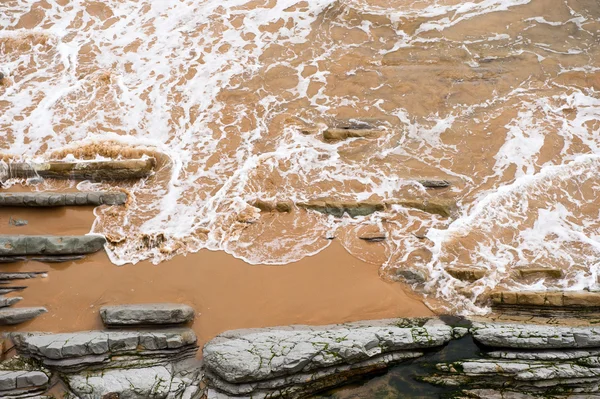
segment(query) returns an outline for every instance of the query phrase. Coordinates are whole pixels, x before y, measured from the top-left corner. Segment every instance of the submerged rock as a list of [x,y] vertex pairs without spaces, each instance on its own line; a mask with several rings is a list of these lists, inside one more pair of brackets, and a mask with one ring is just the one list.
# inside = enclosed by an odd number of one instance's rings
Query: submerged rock
[[96,252],[101,250],[106,242],[105,237],[98,235],[72,236],[44,236],[0,235],[0,256],[6,257],[28,255],[58,255],[87,254]]
[[0,325],[14,325],[22,323],[31,320],[48,311],[42,307],[20,308],[9,308],[5,307],[0,309]]
[[299,397],[324,388],[341,384],[367,373],[383,369],[400,361],[421,356],[423,350],[444,345],[452,338],[452,328],[442,323],[424,323],[403,326],[398,319],[317,327],[299,326],[232,331],[221,334],[205,345],[203,352],[208,382],[210,387],[209,397],[218,397],[220,391],[232,396],[271,397]]
[[7,170],[7,178],[33,178],[37,177],[48,178],[101,181],[108,180],[121,180],[138,179],[147,177],[152,173],[156,163],[154,158],[146,159],[117,160],[97,161],[78,161],[74,162],[52,161],[41,163],[8,163]]
[[492,294],[491,298],[493,306],[524,308],[532,307],[549,308],[558,308],[571,309],[576,311],[583,310],[596,310],[600,309],[600,292],[594,292],[582,291],[580,292],[566,291],[500,291]]
[[127,305],[107,306],[100,308],[100,314],[104,324],[108,326],[149,325],[170,325],[187,323],[192,321],[194,317],[194,309],[187,305],[162,303],[163,304],[139,304]]
[[86,192],[64,193],[56,193],[37,192],[33,193],[0,193],[0,207],[44,207],[77,206],[122,205],[127,202],[127,194],[120,192]]
[[365,216],[376,212],[385,210],[385,206],[384,203],[376,201],[341,201],[327,199],[315,200],[296,204],[300,207],[316,211],[322,213],[329,214],[338,217],[342,217],[345,213],[352,217],[361,216]]

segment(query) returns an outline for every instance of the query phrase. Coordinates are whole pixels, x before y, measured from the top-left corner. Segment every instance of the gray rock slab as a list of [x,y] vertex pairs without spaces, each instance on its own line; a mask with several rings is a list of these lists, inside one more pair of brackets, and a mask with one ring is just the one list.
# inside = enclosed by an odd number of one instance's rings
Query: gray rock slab
[[15,304],[23,299],[22,297],[8,297],[0,296],[0,308],[9,307]]
[[10,256],[6,257],[4,256],[0,256],[0,264],[5,264],[22,262],[27,260],[28,259],[24,257],[14,256]]
[[83,259],[85,258],[85,255],[70,255],[66,256],[53,256],[33,257],[29,260],[45,263],[62,263],[71,262]]
[[42,307],[32,307],[30,308],[0,308],[0,325],[13,325],[22,323],[31,320],[36,317],[48,311]]
[[63,372],[73,372],[94,366],[104,367],[108,362],[113,367],[140,367],[177,360],[195,355],[196,349],[196,337],[193,331],[189,329],[167,329],[156,331],[94,331],[71,333],[52,334],[34,333],[12,333],[11,337],[19,354],[38,360],[47,367],[57,369]]
[[442,346],[452,339],[452,328],[444,324],[429,325],[409,327],[399,327],[394,320],[377,321],[317,327],[303,326],[281,327],[261,329],[231,331],[221,334],[206,344],[203,351],[205,364],[207,371],[230,383],[254,382],[281,376],[316,370],[337,365],[357,363],[387,353],[398,351],[411,351]]
[[162,303],[160,304],[137,304],[110,306],[105,306],[100,309],[100,315],[105,325],[110,326],[152,325],[166,325],[183,324],[192,321],[194,317],[194,309],[189,306],[181,304],[176,304]]
[[99,235],[69,236],[36,236],[10,235],[0,235],[0,256],[46,255],[62,255],[85,254],[93,253],[102,250],[106,241],[104,237]]
[[523,324],[478,323],[472,329],[473,338],[479,343],[490,347],[505,348],[540,349],[553,349],[586,348],[600,347],[600,327],[580,327],[558,326]]
[[127,201],[127,194],[120,192],[84,192],[66,193],[28,192],[26,193],[0,193],[0,207],[50,207],[73,206],[124,205]]

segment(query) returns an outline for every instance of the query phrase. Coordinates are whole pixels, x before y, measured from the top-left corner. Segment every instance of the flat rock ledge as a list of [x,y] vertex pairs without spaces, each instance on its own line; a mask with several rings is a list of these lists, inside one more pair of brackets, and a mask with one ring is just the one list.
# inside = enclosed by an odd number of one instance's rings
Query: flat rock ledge
[[208,398],[232,397],[273,398],[279,397],[292,398],[301,397],[326,388],[342,384],[362,375],[385,369],[395,363],[422,356],[425,350],[442,346],[452,339],[453,328],[435,320],[411,323],[395,320],[376,321],[317,327],[299,326],[231,331],[221,334],[205,345],[203,351],[206,378],[209,385]]
[[[31,320],[47,312],[46,308],[40,307],[30,307],[18,308],[0,307],[0,326],[5,325],[14,325],[23,323]],[[13,303],[10,302],[11,297],[5,306],[9,306]],[[19,298],[17,301],[21,299]]]
[[0,397],[5,398],[23,398],[38,397],[48,389],[50,381],[51,373],[47,370],[34,365],[17,357],[0,364]]
[[123,192],[86,192],[64,193],[54,193],[41,192],[37,193],[0,193],[0,207],[50,207],[73,206],[124,205],[127,201],[127,194]]
[[151,325],[169,325],[184,324],[192,321],[194,317],[194,309],[189,306],[181,304],[175,304],[163,303],[161,304],[137,304],[127,305],[107,306],[100,308],[100,313],[103,323],[109,327]]
[[550,394],[554,398],[585,398],[598,397],[600,393],[600,328],[537,325],[476,323],[471,329],[474,340],[485,347],[482,359],[469,359],[448,363],[436,364],[437,373],[421,379],[436,385],[462,387],[465,397],[493,399],[508,398],[536,398]]
[[110,399],[114,398],[129,399],[199,399],[203,393],[200,384],[203,378],[201,363],[193,357],[197,351],[196,337],[191,329],[166,329],[155,331],[96,331],[56,334],[30,333],[14,333],[10,335],[19,356],[35,364],[40,365],[65,383],[72,396],[81,399]]
[[97,235],[71,236],[50,236],[0,235],[0,256],[4,257],[34,255],[72,255],[89,254],[102,250],[107,240],[103,236]]

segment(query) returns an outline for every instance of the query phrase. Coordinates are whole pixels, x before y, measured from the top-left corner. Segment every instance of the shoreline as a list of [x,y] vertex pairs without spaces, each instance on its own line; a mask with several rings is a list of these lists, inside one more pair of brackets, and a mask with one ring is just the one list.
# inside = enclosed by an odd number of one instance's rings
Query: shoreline
[[[148,261],[120,266],[113,265],[104,252],[93,254],[82,260],[62,264],[48,265],[33,261],[3,266],[5,272],[28,271],[48,271],[48,277],[31,279],[19,285],[27,285],[27,290],[11,295],[25,298],[16,307],[45,306],[48,312],[29,322],[11,327],[4,327],[3,331],[73,332],[103,328],[98,312],[99,308],[104,305],[169,302],[188,304],[196,310],[196,317],[192,327],[201,345],[224,331],[245,328],[255,328],[295,324],[316,325],[333,324],[372,319],[433,316],[433,312],[405,284],[385,281],[378,275],[378,266],[356,259],[345,250],[340,243],[334,241],[329,247],[315,255],[287,265],[251,265],[224,252],[204,250],[154,265]],[[28,220],[29,224],[21,227],[9,226],[6,234],[87,234],[94,219],[92,208],[78,208],[34,210],[30,209],[8,208],[0,210],[0,224],[8,226],[9,217]]]

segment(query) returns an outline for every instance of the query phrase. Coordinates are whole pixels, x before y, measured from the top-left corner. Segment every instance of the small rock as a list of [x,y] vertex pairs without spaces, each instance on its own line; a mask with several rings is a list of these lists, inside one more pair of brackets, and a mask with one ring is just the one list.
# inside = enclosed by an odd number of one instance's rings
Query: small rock
[[139,304],[127,305],[107,306],[100,308],[100,315],[105,325],[110,326],[145,325],[166,325],[183,324],[192,321],[194,317],[194,309],[187,305],[162,303],[164,304]]
[[13,219],[11,216],[9,219],[9,225],[15,226],[17,227],[24,226],[28,224],[28,222],[27,220],[17,219]]
[[20,297],[8,297],[0,296],[0,308],[9,307],[22,300],[24,298]]
[[4,308],[0,309],[0,325],[13,325],[22,323],[33,319],[37,317],[42,314],[47,312],[46,308],[40,307],[33,307],[29,308]]
[[370,242],[380,242],[386,240],[387,236],[388,235],[384,232],[367,232],[359,235],[359,239],[364,240]]

